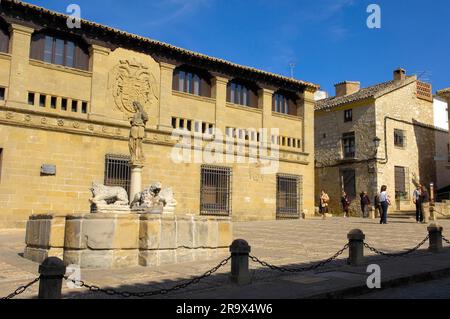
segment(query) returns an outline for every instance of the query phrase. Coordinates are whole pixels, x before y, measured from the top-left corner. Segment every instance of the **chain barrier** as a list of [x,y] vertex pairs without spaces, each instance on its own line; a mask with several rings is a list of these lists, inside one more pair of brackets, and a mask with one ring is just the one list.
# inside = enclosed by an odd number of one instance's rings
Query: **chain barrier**
[[88,285],[83,281],[73,280],[65,276],[64,279],[70,281],[76,285],[76,286],[85,288],[90,291],[98,293],[103,293],[112,296],[117,295],[125,298],[136,297],[140,298],[153,296],[158,295],[165,295],[171,292],[183,289],[193,284],[195,284],[217,272],[221,268],[228,264],[231,259],[231,256],[225,259],[215,267],[206,272],[202,275],[194,278],[184,283],[175,286],[171,288],[144,292],[137,292],[119,291],[112,289],[103,289],[97,286],[93,285]]
[[1,298],[3,300],[7,300],[12,299],[19,295],[23,293],[29,288],[38,282],[39,282],[40,278],[41,277],[38,277],[26,285],[22,286],[21,286],[18,288],[12,293],[5,297]]
[[364,243],[364,246],[371,251],[376,254],[381,255],[387,257],[402,257],[407,255],[416,251],[426,243],[429,239],[429,234],[425,239],[416,246],[413,248],[401,253],[386,253],[379,250],[373,247],[366,243]]
[[446,237],[442,236],[443,241],[450,245],[450,239],[449,241]]
[[328,259],[311,266],[299,268],[286,268],[269,264],[269,263],[262,261],[256,257],[250,255],[249,257],[252,261],[270,269],[282,272],[289,272],[294,273],[305,272],[317,269],[324,266],[329,263],[330,263],[335,260],[340,256],[350,247],[347,243],[345,246],[334,255]]

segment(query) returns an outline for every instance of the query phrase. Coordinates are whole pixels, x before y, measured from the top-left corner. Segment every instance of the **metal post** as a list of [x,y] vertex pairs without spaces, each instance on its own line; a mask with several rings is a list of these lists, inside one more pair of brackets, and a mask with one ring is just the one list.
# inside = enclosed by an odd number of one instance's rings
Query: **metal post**
[[358,229],[354,229],[348,233],[349,247],[349,253],[348,264],[352,266],[358,266],[362,264],[363,264],[364,258],[364,241],[365,237],[364,233],[360,230]]
[[39,267],[40,279],[39,292],[38,299],[61,299],[62,284],[63,278],[66,272],[66,267],[61,259],[54,257],[46,258],[43,263]]
[[236,284],[241,285],[249,284],[251,281],[249,269],[249,255],[251,248],[247,242],[247,241],[239,239],[234,241],[230,247],[231,257],[231,281]]
[[442,239],[442,235],[443,227],[442,227],[437,224],[433,223],[426,229],[428,229],[429,235],[429,251],[434,253],[438,253],[442,251],[443,249]]

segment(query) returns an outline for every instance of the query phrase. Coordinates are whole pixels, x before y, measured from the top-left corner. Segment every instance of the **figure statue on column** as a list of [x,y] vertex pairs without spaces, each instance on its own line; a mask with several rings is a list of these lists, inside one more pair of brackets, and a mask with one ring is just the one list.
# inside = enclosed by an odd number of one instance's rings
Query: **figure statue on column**
[[129,146],[131,157],[131,164],[142,164],[144,161],[143,144],[143,140],[145,137],[145,126],[149,119],[148,115],[145,111],[142,106],[138,101],[133,102],[133,106],[136,112],[131,120],[131,128],[130,133]]

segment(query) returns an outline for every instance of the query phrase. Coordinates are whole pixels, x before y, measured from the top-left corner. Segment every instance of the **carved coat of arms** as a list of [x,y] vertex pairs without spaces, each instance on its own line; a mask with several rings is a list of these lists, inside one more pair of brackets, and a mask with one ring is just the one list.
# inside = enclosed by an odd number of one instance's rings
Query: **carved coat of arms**
[[154,101],[158,100],[158,87],[157,82],[150,69],[137,61],[121,60],[117,66],[111,71],[110,78],[110,85],[116,106],[124,113],[135,113],[133,102],[138,101],[144,106],[151,105]]

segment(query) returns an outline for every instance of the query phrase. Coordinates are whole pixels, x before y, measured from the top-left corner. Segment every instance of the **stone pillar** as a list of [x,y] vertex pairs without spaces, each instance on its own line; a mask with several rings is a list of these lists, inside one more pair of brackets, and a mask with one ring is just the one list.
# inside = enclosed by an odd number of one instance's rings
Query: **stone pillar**
[[[273,90],[269,90],[269,89],[264,88],[259,91],[259,106],[263,111],[263,116],[262,127],[265,128],[269,129],[273,126],[271,124],[272,112],[272,100],[274,92]],[[270,130],[268,133],[270,134]],[[270,137],[268,137],[269,139],[270,141]]]
[[131,164],[131,169],[130,188],[130,192],[129,196],[130,200],[130,203],[134,200],[135,196],[142,191],[142,175],[143,165],[141,165]]
[[61,295],[62,285],[63,278],[66,272],[66,267],[63,261],[56,257],[50,257],[45,260],[39,267],[40,279],[39,292],[38,299],[61,299]]
[[364,263],[364,241],[365,237],[364,233],[360,230],[358,229],[354,229],[348,233],[349,247],[349,255],[348,264],[352,266],[358,266]]
[[227,123],[225,122],[226,116],[227,89],[228,81],[230,81],[226,78],[217,76],[212,79],[212,98],[214,98],[216,102],[215,122],[216,128],[220,129],[223,135],[225,131]]
[[230,247],[231,257],[231,281],[236,284],[241,285],[249,284],[251,281],[249,269],[249,255],[251,248],[248,243],[244,240],[235,240]]
[[11,36],[10,49],[11,55],[10,80],[8,94],[9,105],[17,107],[27,103],[28,95],[28,90],[26,78],[29,65],[30,54],[31,36],[35,29],[12,23],[10,27]]
[[171,105],[170,101],[172,96],[173,84],[173,73],[176,65],[169,64],[164,62],[160,62],[160,71],[161,69],[160,87],[159,108],[158,115],[158,124],[157,128],[161,130],[171,131],[172,129],[171,119],[170,115],[165,108],[169,105]]
[[110,113],[109,108],[112,106],[108,106],[106,96],[107,96],[109,71],[108,58],[111,51],[110,49],[96,45],[92,45],[90,48],[90,70],[92,70],[91,100],[91,105],[89,117],[94,120],[102,120]]
[[443,227],[442,227],[437,224],[433,223],[427,228],[429,233],[429,251],[434,253],[438,253],[442,251],[443,247],[442,242],[442,235]]

